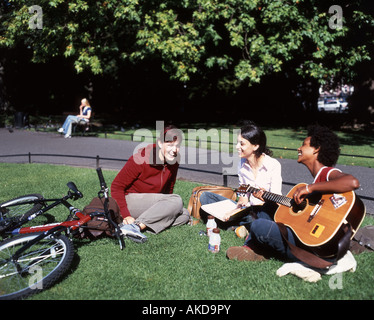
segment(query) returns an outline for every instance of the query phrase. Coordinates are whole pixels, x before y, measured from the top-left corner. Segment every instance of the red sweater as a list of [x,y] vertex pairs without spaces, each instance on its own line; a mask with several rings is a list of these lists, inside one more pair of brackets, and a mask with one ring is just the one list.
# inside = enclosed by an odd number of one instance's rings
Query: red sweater
[[127,207],[125,196],[130,193],[158,193],[171,194],[173,191],[179,165],[177,162],[171,165],[167,163],[163,164],[157,164],[155,160],[158,156],[156,146],[154,143],[144,148],[140,149],[138,153],[130,157],[125,165],[114,179],[111,185],[111,195],[118,203],[122,217],[132,216],[131,215]]

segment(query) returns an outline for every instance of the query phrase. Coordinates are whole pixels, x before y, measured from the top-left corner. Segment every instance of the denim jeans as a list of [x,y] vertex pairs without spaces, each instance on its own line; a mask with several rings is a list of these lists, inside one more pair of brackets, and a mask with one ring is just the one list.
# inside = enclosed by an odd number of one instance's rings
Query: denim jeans
[[77,123],[79,120],[79,118],[77,116],[69,115],[66,119],[62,127],[65,135],[69,135],[70,136],[72,132],[72,125],[73,123]]
[[[267,201],[261,208],[260,211],[257,206],[256,217],[249,215],[239,221],[239,225],[245,225],[249,231],[249,234],[245,241],[244,245],[260,251],[283,259],[297,261],[297,260],[291,252],[288,246],[284,240],[277,225],[273,219],[274,214],[277,208],[276,204]],[[200,201],[202,205],[224,200],[228,200],[225,197],[211,192],[204,192],[200,197]],[[293,234],[289,228],[287,228],[288,234],[288,239],[290,243],[295,244],[295,239]]]
[[[225,229],[229,228],[233,226],[246,225],[250,224],[253,220],[253,216],[250,214],[247,215],[237,220],[234,220],[229,222],[225,222],[217,221],[217,224],[220,228]],[[201,205],[209,204],[229,199],[221,195],[211,192],[206,191],[202,193],[200,197],[200,201]],[[204,221],[207,217],[205,213],[205,212],[201,212],[201,217]],[[237,203],[236,202],[230,199],[233,203]]]
[[[211,192],[206,191],[202,193],[200,197],[200,201],[202,205],[209,204],[225,200],[229,199],[221,195]],[[230,199],[233,203],[237,203],[236,202]]]
[[[267,212],[263,211],[257,213],[257,219],[252,222],[249,235],[246,239],[244,245],[249,247],[257,251],[256,249],[269,255],[275,256],[281,259],[288,260],[297,261],[298,259],[291,253],[289,248],[287,244],[284,240],[281,234],[278,226]],[[293,244],[295,244],[295,238],[291,230],[287,227],[288,235],[288,241]]]

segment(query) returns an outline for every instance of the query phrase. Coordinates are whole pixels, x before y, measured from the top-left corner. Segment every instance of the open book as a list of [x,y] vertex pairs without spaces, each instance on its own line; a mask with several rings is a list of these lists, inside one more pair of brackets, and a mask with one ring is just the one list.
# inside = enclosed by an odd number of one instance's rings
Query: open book
[[234,203],[230,200],[225,200],[221,201],[201,206],[201,210],[202,208],[206,213],[215,217],[224,222],[232,220],[235,218],[239,218],[239,213],[241,217],[242,216],[248,212],[246,211],[250,209],[250,207],[246,207],[238,208],[236,203]]

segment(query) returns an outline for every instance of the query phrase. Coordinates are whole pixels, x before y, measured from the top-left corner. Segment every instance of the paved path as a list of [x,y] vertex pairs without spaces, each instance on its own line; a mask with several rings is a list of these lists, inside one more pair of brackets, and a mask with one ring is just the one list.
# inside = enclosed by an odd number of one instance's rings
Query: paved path
[[[127,160],[139,146],[140,142],[107,139],[92,137],[74,137],[69,140],[58,134],[23,130],[16,130],[12,132],[0,127],[0,163],[5,162],[24,163],[29,161],[28,156],[12,157],[1,157],[5,155],[25,154],[32,153],[31,162],[44,163],[63,164],[75,166],[90,167],[96,167],[96,156],[100,157],[100,166],[105,169],[120,170]],[[212,184],[223,185],[222,172],[236,166],[228,165],[237,158],[228,154],[222,154],[215,151],[208,151],[203,149],[187,148],[181,148],[182,161],[178,173],[178,178],[194,181],[204,184]],[[359,180],[362,186],[356,192],[364,202],[368,213],[374,214],[374,187],[372,181],[374,177],[374,169],[354,166],[337,166],[344,171],[355,175]],[[279,159],[282,166],[283,187],[281,192],[286,195],[292,186],[300,182],[312,183],[312,178],[307,169],[296,161],[287,159]],[[228,176],[228,186],[237,187],[237,177]],[[60,156],[89,156],[93,159],[86,159]],[[101,158],[110,158],[119,159],[119,161],[105,160]],[[47,154],[56,156],[38,156],[32,154]]]

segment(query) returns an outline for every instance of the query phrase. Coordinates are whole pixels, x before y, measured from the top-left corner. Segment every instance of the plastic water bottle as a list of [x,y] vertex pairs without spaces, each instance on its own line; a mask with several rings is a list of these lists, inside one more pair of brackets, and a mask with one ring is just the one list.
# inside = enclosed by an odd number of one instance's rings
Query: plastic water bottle
[[220,236],[220,231],[218,228],[214,228],[209,240],[208,250],[214,253],[218,253],[220,250],[221,237]]
[[213,216],[209,215],[208,218],[206,226],[206,231],[209,238],[211,234],[213,229],[216,228],[217,228],[217,224]]

